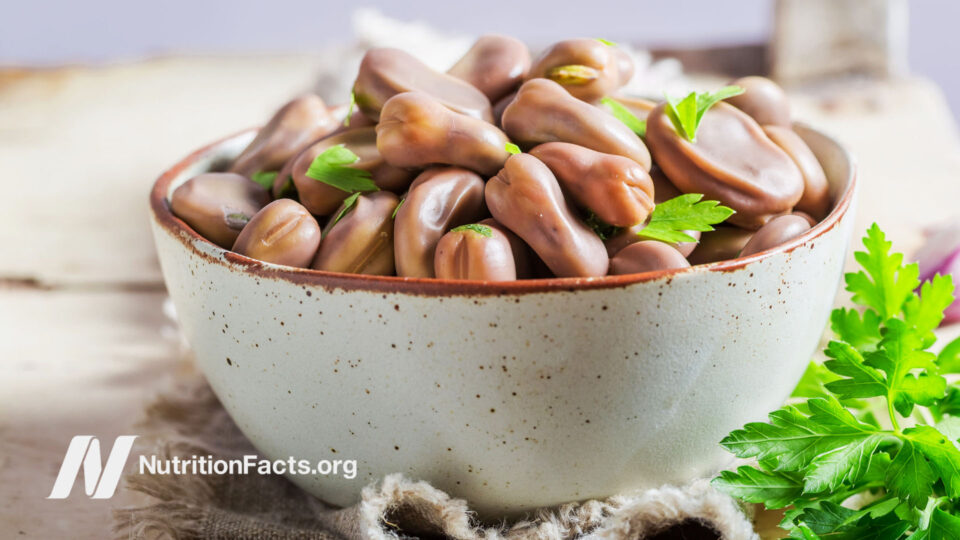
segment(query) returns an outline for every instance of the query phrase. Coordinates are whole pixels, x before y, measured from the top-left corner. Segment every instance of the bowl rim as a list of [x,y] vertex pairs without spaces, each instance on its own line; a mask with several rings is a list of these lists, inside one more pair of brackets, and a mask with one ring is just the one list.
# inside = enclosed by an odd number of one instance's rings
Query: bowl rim
[[244,256],[221,247],[204,238],[172,213],[167,197],[171,183],[187,169],[226,142],[259,129],[252,127],[211,142],[194,151],[162,173],[154,183],[149,196],[153,221],[195,254],[236,271],[247,273],[256,278],[279,279],[304,287],[320,287],[326,289],[359,290],[383,293],[402,293],[429,296],[493,296],[562,291],[570,292],[593,289],[620,288],[639,283],[663,281],[669,283],[675,276],[713,272],[735,272],[780,253],[788,253],[811,242],[837,226],[851,208],[858,177],[857,163],[847,149],[832,137],[801,122],[795,125],[822,137],[840,151],[849,165],[850,176],[844,190],[828,215],[805,233],[781,245],[744,257],[696,265],[687,268],[660,270],[635,274],[562,278],[557,277],[498,282],[352,274],[276,265]]

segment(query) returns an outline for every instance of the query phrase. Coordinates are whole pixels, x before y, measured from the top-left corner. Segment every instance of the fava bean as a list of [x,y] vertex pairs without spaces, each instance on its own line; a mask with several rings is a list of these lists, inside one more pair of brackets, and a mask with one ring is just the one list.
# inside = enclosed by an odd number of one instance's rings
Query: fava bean
[[454,112],[443,106],[440,102],[425,94],[411,92],[393,96],[383,108],[380,122],[377,127],[377,147],[387,162],[397,167],[412,168],[422,168],[434,164],[456,165],[486,175],[491,175],[501,168],[509,154],[504,147],[508,141],[505,134],[490,123]]
[[645,169],[633,160],[622,156],[607,154],[569,143],[554,142],[537,145],[529,153],[547,165],[559,181],[564,190],[581,206],[588,209],[605,223],[619,227],[628,227],[642,223],[653,209],[654,187],[650,176]]
[[792,215],[782,215],[771,220],[757,231],[744,246],[740,253],[742,258],[780,245],[803,234],[811,228],[809,223],[802,216]]
[[492,227],[477,224],[473,227],[457,228],[446,233],[438,242],[434,261],[436,277],[443,279],[462,279],[486,281],[512,281],[517,279],[515,263],[508,238],[499,230]]
[[170,202],[172,212],[205,238],[226,249],[230,249],[243,228],[258,211],[270,202],[269,194],[262,186],[237,173],[204,173],[192,178],[181,185],[173,192]]
[[492,104],[496,102],[511,92],[515,91],[529,71],[531,63],[530,53],[526,45],[515,38],[498,35],[486,35],[480,37],[466,54],[452,67],[448,70],[449,74],[471,84],[485,94]]
[[659,241],[640,241],[626,246],[610,259],[609,274],[614,275],[632,274],[670,269],[688,268],[690,264],[682,254],[670,245]]
[[252,258],[271,263],[299,267],[309,267],[321,242],[321,229],[315,218],[301,204],[289,199],[280,199],[269,204],[259,211],[242,230],[233,246],[233,251]]
[[824,170],[813,153],[800,136],[791,129],[773,125],[763,126],[764,131],[771,140],[787,153],[794,162],[802,175],[804,183],[803,195],[793,209],[809,214],[817,219],[823,219],[829,211],[831,203],[829,188]]
[[[399,202],[398,196],[386,190],[358,196],[355,204],[339,221],[331,220],[324,229],[321,244],[311,267],[318,270],[359,274],[382,275],[392,275],[394,271],[393,230],[393,214]],[[336,215],[345,209],[341,205]]]
[[687,257],[691,264],[702,264],[734,259],[738,257],[740,252],[753,235],[754,231],[732,226],[721,226],[712,231],[702,233],[697,248]]
[[778,146],[770,140],[754,120],[734,107],[721,102],[715,105],[705,113],[699,126],[695,143],[678,134],[662,104],[653,110],[647,120],[646,139],[657,163],[673,184],[683,193],[702,193],[709,199],[717,200],[738,212],[727,221],[741,227],[757,229],[773,216],[788,211],[799,201],[804,189],[803,177],[791,158]]
[[651,165],[651,156],[642,140],[625,125],[611,115],[571,96],[558,83],[545,79],[532,79],[522,85],[516,97],[506,108],[502,118],[503,128],[513,141],[527,148],[549,142],[566,142],[580,145],[600,152],[624,156],[634,160],[649,172]]
[[508,159],[504,168],[487,183],[485,193],[486,203],[494,218],[523,239],[558,277],[576,277],[601,276],[606,274],[609,260],[601,239],[579,219],[565,201],[558,182],[548,167],[536,158],[528,154],[515,154]]
[[478,220],[484,214],[484,180],[472,171],[455,167],[430,168],[415,179],[396,214],[394,229],[394,250],[397,275],[412,277],[434,277],[435,258],[434,254],[440,239],[451,228]]
[[781,87],[771,80],[760,76],[748,76],[732,81],[731,85],[741,86],[745,90],[742,94],[727,99],[726,102],[736,107],[751,117],[761,125],[777,125],[787,128],[791,128],[791,117],[789,100]]
[[383,107],[388,100],[398,94],[415,91],[422,92],[430,95],[444,106],[459,113],[489,122],[492,121],[490,101],[482,92],[470,84],[456,77],[435,71],[404,51],[390,48],[375,48],[367,51],[361,63],[353,89],[357,106],[372,120],[378,121]]
[[629,81],[633,74],[633,60],[617,47],[594,39],[581,38],[561,41],[546,49],[534,62],[527,79],[542,78],[551,80],[561,85],[574,97],[589,102],[594,102],[614,92]]
[[322,99],[312,93],[294,99],[279,109],[265,126],[261,128],[254,139],[233,162],[229,171],[249,177],[258,172],[276,171],[308,144],[334,131],[340,123],[330,114]]
[[514,233],[493,218],[488,218],[479,222],[479,224],[488,226],[501,232],[509,241],[516,271],[517,279],[529,279],[537,276],[538,266],[543,266],[545,273],[549,273],[549,269],[547,269],[527,244]]

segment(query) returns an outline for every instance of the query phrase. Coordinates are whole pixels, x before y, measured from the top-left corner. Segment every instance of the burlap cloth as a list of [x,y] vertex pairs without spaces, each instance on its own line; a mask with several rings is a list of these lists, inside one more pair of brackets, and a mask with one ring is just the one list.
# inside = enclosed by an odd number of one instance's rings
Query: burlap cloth
[[[121,486],[148,496],[149,504],[115,511],[115,528],[119,538],[258,539],[371,539],[423,538],[478,539],[552,539],[585,538],[595,539],[700,538],[738,540],[758,538],[744,509],[701,479],[683,487],[666,486],[653,490],[543,509],[527,519],[513,523],[479,524],[465,501],[454,498],[424,482],[394,473],[365,488],[359,503],[349,508],[337,508],[319,501],[280,475],[140,475],[133,459]],[[200,456],[229,459],[257,453],[227,414],[206,382],[197,375],[151,405],[136,432],[141,434],[136,452],[161,458]]]

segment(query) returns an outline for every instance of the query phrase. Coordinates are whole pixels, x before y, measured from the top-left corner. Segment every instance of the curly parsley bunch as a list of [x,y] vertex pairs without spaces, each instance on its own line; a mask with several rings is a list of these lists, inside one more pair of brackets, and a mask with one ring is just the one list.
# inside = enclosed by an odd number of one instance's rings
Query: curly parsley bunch
[[781,525],[793,538],[894,540],[908,537],[915,540],[960,539],[960,389],[944,376],[960,372],[960,339],[950,344],[938,356],[929,351],[936,340],[933,331],[954,299],[952,277],[938,275],[920,286],[917,264],[903,264],[903,254],[890,252],[891,244],[875,223],[862,241],[866,250],[854,253],[862,271],[846,274],[846,287],[862,310],[838,308],[831,315],[831,327],[837,339],[829,343],[824,364],[811,363],[793,396],[804,400],[770,413],[768,423],[751,423],[729,434],[720,444],[738,457],[757,459],[758,467],[745,466],[721,473],[712,485],[736,497],[772,508],[788,508]]

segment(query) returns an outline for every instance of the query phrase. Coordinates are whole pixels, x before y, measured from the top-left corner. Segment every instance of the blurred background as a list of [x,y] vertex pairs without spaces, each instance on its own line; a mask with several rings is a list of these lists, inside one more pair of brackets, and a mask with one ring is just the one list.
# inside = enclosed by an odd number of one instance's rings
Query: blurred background
[[[427,21],[441,33],[473,35],[493,31],[517,36],[534,45],[545,45],[560,37],[595,36],[649,48],[672,49],[765,44],[777,37],[776,0],[740,0],[731,3],[712,0],[593,0],[589,2],[559,3],[553,0],[514,1],[496,0],[469,3],[434,0],[339,2],[300,0],[274,0],[270,2],[195,0],[168,0],[161,2],[118,0],[38,0],[23,2],[5,1],[0,18],[0,66],[53,65],[94,62],[124,62],[157,55],[198,54],[269,54],[310,53],[353,38],[355,9],[373,6],[385,15],[403,21]],[[832,31],[839,18],[827,4],[855,5],[854,19],[842,25],[861,24],[881,43],[893,42],[896,67],[930,78],[942,88],[955,114],[960,112],[960,32],[955,31],[960,15],[960,2],[953,0],[780,0],[784,11],[805,10],[817,18],[807,29],[807,39],[817,30]],[[896,14],[888,20],[876,19],[877,8]],[[837,32],[836,40],[850,39]]]

